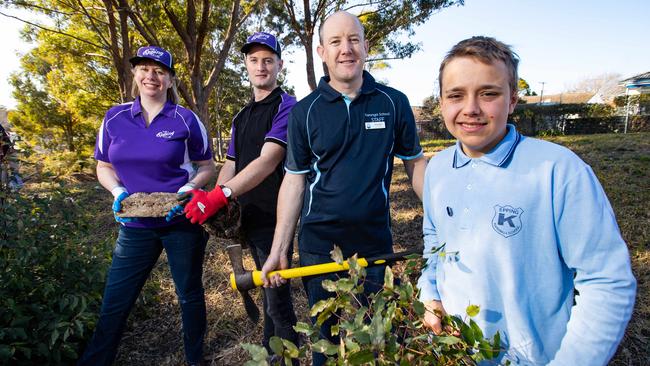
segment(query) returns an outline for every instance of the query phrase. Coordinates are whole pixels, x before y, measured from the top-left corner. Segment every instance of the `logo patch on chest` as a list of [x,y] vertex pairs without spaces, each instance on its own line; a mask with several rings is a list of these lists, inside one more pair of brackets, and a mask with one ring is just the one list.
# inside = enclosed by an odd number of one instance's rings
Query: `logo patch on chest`
[[172,138],[175,132],[176,131],[171,131],[163,130],[165,131],[161,131],[156,134],[156,137],[161,138],[168,139]]
[[495,231],[501,235],[507,238],[515,235],[521,231],[522,227],[521,215],[524,213],[523,209],[519,208],[514,208],[509,205],[502,206],[497,204],[494,208],[495,213],[492,220],[492,226]]
[[364,124],[366,130],[378,129],[382,129],[386,128],[386,118],[390,116],[390,113],[382,112],[377,113],[364,113]]

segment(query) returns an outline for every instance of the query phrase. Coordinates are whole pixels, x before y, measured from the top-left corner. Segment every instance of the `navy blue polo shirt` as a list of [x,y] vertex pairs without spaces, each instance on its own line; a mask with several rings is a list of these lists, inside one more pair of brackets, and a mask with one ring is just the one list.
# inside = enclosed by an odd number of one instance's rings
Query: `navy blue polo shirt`
[[316,90],[296,104],[289,117],[288,134],[288,148],[285,169],[289,174],[306,174],[306,184],[300,224],[299,245],[301,251],[320,254],[328,254],[336,243],[346,256],[358,253],[363,256],[392,253],[392,238],[390,226],[389,195],[393,166],[393,160],[395,156],[405,160],[415,159],[423,154],[417,134],[414,117],[407,97],[397,90],[377,83],[369,73],[364,71],[362,87],[358,96],[348,104],[342,94],[333,89],[328,83],[329,77],[322,78]]
[[[285,92],[278,86],[266,97],[259,101],[251,101],[233,117],[231,139],[226,158],[235,162],[236,173],[238,173],[260,156],[261,150],[265,142],[272,142],[286,148],[287,142],[287,119],[290,111],[296,103],[296,98]],[[275,227],[278,192],[284,175],[283,164],[278,164],[274,171],[256,187],[238,197],[241,210],[241,220],[242,228],[248,237],[254,235],[256,231],[267,231]]]

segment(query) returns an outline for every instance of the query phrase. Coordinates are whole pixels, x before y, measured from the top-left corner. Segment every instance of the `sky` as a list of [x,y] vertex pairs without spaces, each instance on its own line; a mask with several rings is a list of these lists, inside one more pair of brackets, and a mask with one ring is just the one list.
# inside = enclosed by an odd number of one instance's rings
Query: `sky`
[[[546,95],[565,91],[580,81],[608,73],[618,73],[624,78],[650,71],[650,20],[650,0],[466,0],[464,6],[447,8],[432,16],[426,24],[418,27],[412,41],[421,43],[421,50],[409,59],[390,61],[390,69],[373,71],[374,76],[406,94],[413,105],[420,105],[423,99],[433,94],[439,65],[446,52],[456,43],[474,35],[492,36],[512,46],[520,57],[519,75],[526,80],[539,95],[543,86]],[[11,88],[8,82],[9,73],[19,70],[19,55],[31,48],[19,39],[20,22],[0,15],[0,32],[3,36],[0,64],[0,104],[12,108],[16,103],[11,97]],[[299,49],[283,51],[289,84],[294,86],[297,97],[302,98],[309,93],[304,65],[305,59]],[[318,61],[316,67],[317,78],[323,75]]]

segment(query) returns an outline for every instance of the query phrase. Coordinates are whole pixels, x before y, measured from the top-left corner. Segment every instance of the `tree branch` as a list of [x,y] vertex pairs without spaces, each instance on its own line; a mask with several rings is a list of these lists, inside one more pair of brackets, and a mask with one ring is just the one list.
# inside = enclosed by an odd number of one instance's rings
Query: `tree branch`
[[53,13],[67,16],[71,16],[75,13],[70,13],[52,9],[21,1],[17,1],[12,4],[13,5],[19,7],[27,8],[31,8],[40,10],[47,14],[49,13]]
[[15,19],[26,24],[33,26],[39,29],[68,37],[90,45],[99,49],[104,49],[106,48],[93,42],[73,35],[59,30],[53,29],[48,28],[39,24],[28,21],[13,15],[6,14],[0,10],[0,15],[10,18]]
[[119,6],[118,11],[126,11],[128,16],[133,22],[135,26],[138,31],[149,44],[160,44],[157,38],[155,32],[147,26],[147,22],[142,19],[141,12],[138,6],[138,1],[135,2],[136,6],[136,11],[132,10],[127,1],[128,0],[119,0]]
[[[91,26],[97,35],[104,43],[105,44],[110,47],[112,43],[107,40],[103,35],[101,31],[96,25],[93,18],[88,12],[82,3],[81,0],[77,0],[77,2],[80,7],[81,11],[86,17],[88,19]],[[109,16],[109,22],[108,26],[110,27],[112,26],[111,22],[111,18],[112,14],[109,14],[110,10],[107,5],[105,10],[107,13],[108,18]]]
[[230,15],[230,20],[223,43],[218,55],[217,60],[211,71],[207,82],[205,86],[205,90],[211,90],[215,85],[227,59],[237,28],[236,24],[240,22],[237,21],[240,11],[240,4],[239,0],[234,0]]

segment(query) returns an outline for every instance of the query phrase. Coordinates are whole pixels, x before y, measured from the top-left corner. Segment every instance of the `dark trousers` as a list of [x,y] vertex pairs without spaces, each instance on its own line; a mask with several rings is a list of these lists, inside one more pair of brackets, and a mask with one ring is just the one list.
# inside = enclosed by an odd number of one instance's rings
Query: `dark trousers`
[[203,344],[206,327],[206,309],[202,279],[202,270],[204,254],[208,236],[200,226],[182,222],[169,227],[152,229],[121,227],[114,251],[105,289],[99,319],[92,338],[78,364],[95,366],[112,364],[117,354],[118,347],[129,313],[164,247],[167,254],[168,261],[182,313],[182,322],[186,360],[191,364],[202,359]]
[[[322,282],[327,279],[335,281],[340,278],[347,276],[347,272],[340,272],[314,276],[303,277],[303,284],[307,294],[310,309],[318,302],[335,296],[335,294],[326,290],[322,287]],[[364,284],[364,294],[367,295],[360,300],[367,303],[367,296],[380,291],[383,287],[385,270],[386,265],[366,267],[366,276]],[[327,255],[318,254],[300,251],[300,267],[305,266],[332,262],[331,256]],[[327,339],[335,345],[339,345],[339,335],[331,335],[331,327],[336,323],[336,317],[332,316],[321,325],[319,335],[321,339]],[[326,356],[321,353],[312,352],[313,366],[325,365],[326,360]],[[317,317],[311,317],[312,323],[316,323]]]
[[[293,327],[296,325],[297,320],[292,301],[290,283],[284,285],[276,288],[263,288],[264,324],[263,345],[270,353],[269,340],[273,335],[291,341],[297,346],[299,338]],[[273,237],[273,228],[262,232],[247,236],[246,241],[251,250],[252,257],[258,270],[260,270],[267,259],[269,255]],[[287,255],[289,263],[291,263],[292,251],[291,247]]]

